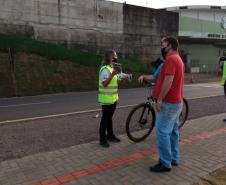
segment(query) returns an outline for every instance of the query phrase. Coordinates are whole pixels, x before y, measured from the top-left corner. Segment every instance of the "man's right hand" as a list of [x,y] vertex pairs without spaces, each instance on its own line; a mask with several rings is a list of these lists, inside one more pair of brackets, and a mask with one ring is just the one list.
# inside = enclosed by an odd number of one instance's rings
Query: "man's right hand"
[[138,78],[138,82],[142,84],[144,80],[144,75],[142,75]]

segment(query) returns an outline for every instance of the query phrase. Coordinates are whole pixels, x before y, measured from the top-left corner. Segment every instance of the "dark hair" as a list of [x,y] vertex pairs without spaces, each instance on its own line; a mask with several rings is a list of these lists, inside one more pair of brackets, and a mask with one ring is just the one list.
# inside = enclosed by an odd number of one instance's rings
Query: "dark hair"
[[171,45],[173,50],[178,50],[179,44],[177,39],[173,37],[167,37],[163,39],[163,42],[166,42]]
[[110,50],[106,51],[104,56],[103,65],[106,65],[110,63],[112,59],[113,55],[115,52],[114,50]]

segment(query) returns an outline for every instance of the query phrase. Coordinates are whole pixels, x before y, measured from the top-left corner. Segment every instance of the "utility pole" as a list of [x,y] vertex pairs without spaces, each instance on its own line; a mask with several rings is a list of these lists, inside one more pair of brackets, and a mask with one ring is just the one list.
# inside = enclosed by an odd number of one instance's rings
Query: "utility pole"
[[15,74],[15,53],[14,49],[10,48],[8,48],[8,53],[10,65],[10,69],[12,81],[13,91],[13,95],[16,96],[17,96],[18,92],[17,94],[17,84]]

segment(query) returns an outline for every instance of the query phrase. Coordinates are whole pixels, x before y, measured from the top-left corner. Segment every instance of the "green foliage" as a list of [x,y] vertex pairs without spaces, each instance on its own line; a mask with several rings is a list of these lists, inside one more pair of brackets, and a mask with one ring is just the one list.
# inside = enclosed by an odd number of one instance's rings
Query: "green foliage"
[[[47,43],[25,38],[14,36],[9,36],[0,34],[0,79],[1,77],[0,86],[1,84],[0,93],[0,97],[25,96],[61,92],[80,91],[97,90],[99,67],[103,58],[103,56],[91,53],[81,51],[77,49],[68,49],[61,45]],[[145,65],[140,63],[138,59],[134,58],[123,58],[118,61],[122,64],[123,72],[133,74],[133,81],[122,85],[121,88],[139,87],[137,79],[142,73],[150,74],[150,70]],[[10,48],[14,50],[15,71],[11,71],[8,53],[1,51],[6,50]]]
[[16,51],[19,52],[23,52],[32,53],[47,57],[47,58],[55,60],[69,60],[76,63],[84,65],[91,66],[99,65],[100,62],[102,58],[101,55],[98,55],[86,52],[81,52],[80,50],[76,49],[68,49],[61,45],[54,44],[37,41],[32,39],[13,36],[4,35],[0,34],[0,48],[4,49],[5,48],[12,48]]
[[134,58],[129,58],[127,59],[123,58],[119,60],[119,63],[123,64],[122,65],[123,71],[129,70],[127,71],[132,72],[149,72],[150,70],[149,71],[145,65],[140,63],[138,59]]
[[[17,52],[23,52],[37,54],[48,58],[54,60],[68,60],[75,63],[82,65],[88,66],[92,66],[96,67],[100,65],[103,57],[100,55],[88,52],[83,52],[78,49],[73,48],[69,49],[61,45],[54,44],[42,42],[27,38],[24,38],[16,36],[12,36],[0,34],[0,48],[3,49],[12,48]],[[138,59],[134,58],[130,58],[126,59],[121,59],[120,62],[122,65],[124,70],[132,72],[148,72],[148,71],[145,65],[141,64]]]

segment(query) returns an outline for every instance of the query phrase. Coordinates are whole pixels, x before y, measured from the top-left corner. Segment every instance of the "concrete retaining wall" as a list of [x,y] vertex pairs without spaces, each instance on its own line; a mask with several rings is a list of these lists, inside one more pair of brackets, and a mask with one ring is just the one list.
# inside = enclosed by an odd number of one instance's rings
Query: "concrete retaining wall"
[[20,35],[44,41],[63,44],[68,47],[78,47],[83,50],[102,53],[107,49],[113,48],[123,55],[127,55],[145,56],[153,59],[160,53],[159,49],[161,36],[178,34],[178,13],[168,12],[164,10],[157,10],[140,7],[100,0],[0,0],[0,33]]

